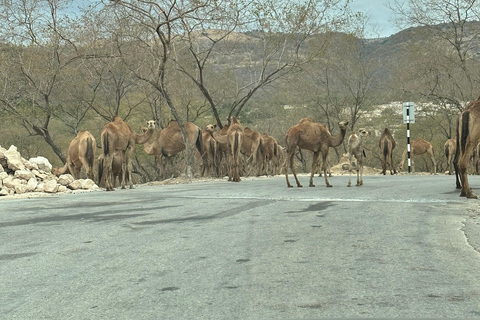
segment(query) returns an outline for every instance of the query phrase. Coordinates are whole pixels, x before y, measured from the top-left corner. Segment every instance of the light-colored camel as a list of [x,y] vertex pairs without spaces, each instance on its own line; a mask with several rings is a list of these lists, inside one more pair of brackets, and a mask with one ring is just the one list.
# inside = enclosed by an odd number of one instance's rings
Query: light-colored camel
[[302,187],[297,177],[294,167],[294,155],[297,147],[308,150],[313,152],[312,167],[312,172],[310,178],[309,186],[314,188],[313,179],[319,154],[322,153],[322,166],[324,179],[327,187],[332,187],[329,182],[327,176],[327,158],[330,147],[336,147],[342,144],[346,133],[348,122],[344,121],[339,122],[340,132],[337,136],[332,136],[326,126],[322,124],[313,122],[310,118],[302,118],[298,124],[289,128],[286,134],[286,153],[287,153],[284,164],[287,186],[292,187],[288,178],[288,167],[290,167],[296,181],[298,187]]
[[353,157],[357,158],[356,159],[355,165],[357,176],[357,181],[356,186],[363,186],[363,160],[365,153],[363,143],[364,138],[370,134],[370,132],[363,128],[358,130],[358,136],[355,132],[351,132],[351,133],[348,139],[347,150],[348,150],[349,164],[350,176],[349,181],[347,186],[351,188],[352,166]]
[[219,167],[217,161],[218,160],[217,155],[217,145],[218,145],[213,136],[215,130],[215,126],[210,124],[206,126],[206,128],[202,130],[203,148],[203,154],[202,158],[203,160],[202,177],[211,172],[214,172],[217,177],[219,176]]
[[[468,198],[478,198],[472,191],[469,185],[467,168],[469,164],[471,155],[473,151],[480,142],[480,96],[477,100],[473,101],[467,105],[460,115],[458,120],[457,143],[457,151],[454,163],[456,162],[456,171],[460,177],[461,191],[460,196],[464,196]],[[457,180],[457,187],[459,187],[459,183]]]
[[241,147],[243,142],[244,136],[243,128],[237,118],[233,116],[227,131],[228,145],[228,157],[227,161],[228,163],[229,181],[237,182],[241,181],[240,176],[240,155]]
[[216,143],[216,161],[219,176],[223,176],[228,173],[228,136],[227,138],[228,125],[224,125],[221,130],[217,130],[217,126],[218,125],[214,124],[207,125],[205,130],[210,133],[212,137]]
[[444,153],[447,159],[447,163],[449,174],[450,175],[452,175],[454,170],[453,169],[453,159],[455,155],[456,151],[456,143],[457,145],[456,137],[454,137],[447,140],[444,145]]
[[[167,127],[158,132],[156,137],[152,144],[148,143],[144,143],[144,151],[150,155],[154,155],[162,168],[163,168],[162,156],[166,159],[172,168],[172,160],[174,156],[185,150],[186,146],[180,127],[176,120],[171,120]],[[197,156],[201,156],[203,153],[203,141],[201,129],[193,123],[187,121],[184,125],[190,145],[196,148]]]
[[75,179],[79,179],[82,166],[84,166],[86,171],[87,177],[92,180],[94,180],[94,163],[96,147],[96,140],[90,132],[86,131],[80,131],[77,135],[71,142],[68,149],[65,166],[58,168],[54,168],[52,172],[58,176],[70,173]]
[[[259,132],[248,127],[243,128],[244,135],[243,136],[243,141],[241,147],[241,152],[244,156],[245,162],[244,160],[245,166],[249,165],[253,168],[256,175],[260,175],[261,167],[261,156],[262,136]],[[245,170],[249,176],[250,171]]]
[[393,151],[396,146],[396,142],[388,128],[385,128],[380,138],[379,142],[379,146],[381,154],[382,166],[382,175],[386,175],[387,166],[389,167],[391,175],[396,174],[396,170],[394,166],[393,157]]
[[101,135],[102,152],[104,156],[104,164],[102,172],[102,177],[99,177],[99,181],[103,182],[107,191],[114,191],[112,167],[114,154],[116,150],[120,151],[122,155],[122,188],[125,188],[125,175],[128,174],[128,180],[131,189],[133,186],[130,170],[127,170],[129,163],[130,154],[133,150],[136,144],[143,144],[147,142],[153,134],[155,127],[155,121],[153,120],[147,121],[147,130],[141,134],[134,133],[130,126],[119,117],[115,116],[112,122],[108,123],[103,129]]
[[[417,138],[411,142],[411,162],[412,172],[415,172],[414,167],[414,161],[413,156],[418,156],[427,153],[430,157],[433,164],[433,173],[436,174],[436,162],[434,156],[434,151],[432,146],[429,142],[422,138]],[[407,157],[408,151],[406,147],[403,153],[402,159],[398,167],[398,171],[402,170],[404,163]]]
[[262,134],[263,142],[262,140],[261,150],[263,155],[262,160],[262,173],[268,175],[268,174],[273,175],[277,174],[280,164],[279,146],[275,138],[267,133]]

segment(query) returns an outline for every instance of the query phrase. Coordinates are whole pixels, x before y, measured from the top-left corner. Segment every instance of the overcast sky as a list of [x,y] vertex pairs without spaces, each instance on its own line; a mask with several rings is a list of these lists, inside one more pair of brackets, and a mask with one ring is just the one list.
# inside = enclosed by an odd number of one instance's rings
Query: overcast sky
[[352,10],[364,12],[369,18],[369,25],[367,29],[367,37],[371,37],[374,38],[379,36],[382,37],[387,37],[400,31],[395,25],[394,15],[389,8],[387,8],[386,4],[393,1],[391,0],[352,0],[350,6]]

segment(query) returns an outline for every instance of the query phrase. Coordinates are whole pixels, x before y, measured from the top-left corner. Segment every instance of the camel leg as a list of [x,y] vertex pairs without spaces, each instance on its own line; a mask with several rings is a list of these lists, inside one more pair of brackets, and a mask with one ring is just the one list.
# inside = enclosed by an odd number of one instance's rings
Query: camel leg
[[468,178],[468,169],[470,150],[468,143],[467,144],[465,148],[465,152],[461,155],[460,154],[460,158],[458,162],[458,169],[461,182],[461,191],[460,196],[464,196],[468,198],[472,198],[476,199],[477,197],[478,196],[474,195],[469,185]]
[[315,187],[314,183],[313,185],[313,180],[314,174],[316,170],[318,160],[319,152],[315,152],[313,153],[312,164],[312,169],[309,183],[309,187]]
[[287,186],[288,188],[294,187],[290,184],[288,176],[289,168],[290,166],[291,168],[292,156],[290,154],[287,154],[287,157],[286,157],[283,165],[285,173]]
[[332,187],[329,182],[327,176],[327,161],[326,159],[328,155],[328,150],[327,148],[327,152],[322,152],[322,165],[323,173],[326,185],[326,187]]
[[429,153],[433,164],[433,174],[436,174],[436,162],[434,156],[433,150]]
[[357,182],[356,186],[362,186],[363,184],[363,160],[361,156],[360,159],[357,159],[357,163],[358,162],[356,167],[357,169]]
[[352,171],[352,156],[353,155],[349,154],[349,179],[347,187],[351,187],[351,183]]

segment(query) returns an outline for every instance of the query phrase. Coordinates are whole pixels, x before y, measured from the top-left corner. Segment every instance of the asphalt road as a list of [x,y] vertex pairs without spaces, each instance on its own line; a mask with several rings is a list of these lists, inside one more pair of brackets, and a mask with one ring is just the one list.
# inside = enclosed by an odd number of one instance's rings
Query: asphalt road
[[[139,187],[133,190],[121,190],[14,200],[0,200],[0,319],[300,319],[365,317],[384,318],[480,318],[480,254],[475,248],[480,247],[478,221],[479,201],[460,198],[453,177],[441,175],[366,176],[364,186],[347,188],[348,175],[329,178],[333,188],[324,187],[323,178],[315,178],[317,187],[287,188],[284,177],[250,179],[237,183],[217,181],[161,186]],[[470,180],[475,192],[480,196],[480,176],[471,176]],[[308,177],[302,175],[301,182],[308,186]]]

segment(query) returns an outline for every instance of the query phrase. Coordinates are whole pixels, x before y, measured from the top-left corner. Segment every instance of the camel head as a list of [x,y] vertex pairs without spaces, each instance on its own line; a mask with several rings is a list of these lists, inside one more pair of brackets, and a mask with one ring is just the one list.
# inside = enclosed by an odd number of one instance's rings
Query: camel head
[[215,130],[217,126],[216,124],[210,124],[206,126],[205,130],[208,132],[213,133]]
[[369,135],[370,133],[370,132],[363,128],[360,128],[358,131],[360,135],[360,136],[365,137]]
[[338,123],[340,127],[342,130],[342,131],[347,129],[347,127],[349,123],[348,121],[341,121]]
[[155,120],[150,120],[146,122],[147,124],[147,129],[150,130],[154,130],[155,128]]

